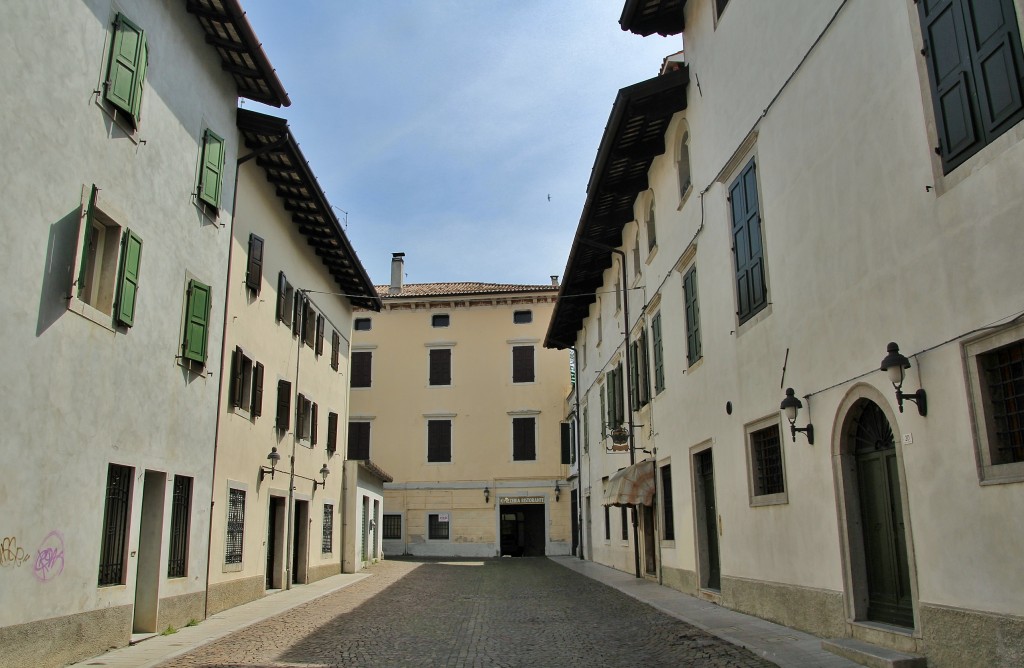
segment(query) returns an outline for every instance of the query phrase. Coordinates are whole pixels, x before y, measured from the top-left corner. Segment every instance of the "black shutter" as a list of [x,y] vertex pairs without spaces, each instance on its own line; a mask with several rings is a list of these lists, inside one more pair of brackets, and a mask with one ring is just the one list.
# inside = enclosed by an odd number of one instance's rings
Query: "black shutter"
[[513,382],[517,383],[534,382],[535,378],[534,367],[534,346],[515,346],[513,349]]
[[243,354],[240,347],[236,347],[232,355],[230,390],[231,403],[233,407],[240,407],[242,402],[242,383],[243,369],[242,358]]
[[264,365],[256,361],[254,370],[251,411],[254,417],[262,416],[263,381],[264,377]]
[[249,243],[248,263],[246,277],[246,285],[258,294],[261,288],[264,247],[264,240],[260,237],[254,234],[250,234]]
[[571,431],[572,425],[569,423],[561,423],[561,463],[567,465],[571,463]]
[[516,461],[527,461],[536,459],[535,429],[535,419],[531,417],[529,418],[513,418],[513,459]]
[[428,462],[451,462],[451,424],[450,420],[430,420],[428,423]]
[[371,423],[367,422],[350,422],[348,433],[348,450],[347,459],[354,460],[369,460],[370,431]]
[[352,353],[351,359],[350,386],[354,388],[366,388],[371,387],[372,371],[372,351],[357,351]]
[[438,348],[429,350],[429,385],[451,385],[451,349],[445,348]]
[[290,428],[290,410],[291,384],[289,381],[279,380],[278,385],[276,426],[280,431],[285,432]]
[[761,224],[756,176],[756,165],[753,158],[730,187],[730,200],[732,208],[732,223],[733,245],[737,279],[737,315],[741,324],[763,308],[767,303],[767,298],[764,271]]
[[338,413],[329,412],[328,419],[327,448],[328,454],[335,454],[337,447]]

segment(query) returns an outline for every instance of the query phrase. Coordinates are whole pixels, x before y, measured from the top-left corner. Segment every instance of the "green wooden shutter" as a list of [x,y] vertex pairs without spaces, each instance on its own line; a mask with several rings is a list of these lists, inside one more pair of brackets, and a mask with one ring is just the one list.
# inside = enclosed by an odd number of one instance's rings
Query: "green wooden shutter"
[[652,319],[651,328],[654,351],[655,392],[659,393],[664,390],[665,385],[662,334],[661,331],[661,317],[659,311]]
[[737,291],[737,315],[741,324],[765,307],[767,302],[761,229],[761,224],[756,176],[756,165],[753,158],[730,186],[730,198],[732,214],[733,249],[736,269]]
[[650,400],[649,363],[649,358],[646,329],[642,329],[638,341],[638,347],[639,351],[638,360],[638,369],[639,399],[641,407],[647,405]]
[[278,430],[285,432],[290,428],[290,416],[291,382],[284,380],[278,380],[278,386],[277,403],[276,426]]
[[635,411],[640,409],[640,397],[639,366],[640,362],[639,357],[639,342],[635,340],[628,345],[630,345],[630,362],[629,367],[630,381],[630,409]]
[[199,196],[201,200],[214,207],[219,207],[222,183],[225,156],[224,147],[224,139],[208,128],[204,133],[201,170],[200,175]]
[[236,347],[231,359],[231,370],[229,391],[232,407],[241,407],[242,402],[243,384],[243,353],[240,347]]
[[115,21],[106,85],[106,100],[129,115],[137,125],[140,116],[141,100],[147,64],[148,51],[143,31],[121,14],[118,14]]
[[249,242],[247,272],[246,273],[246,285],[258,294],[260,290],[262,279],[263,258],[264,252],[264,239],[254,234],[250,234]]
[[207,356],[207,343],[208,339],[211,287],[193,279],[189,283],[187,297],[185,334],[183,346],[183,356],[187,359],[201,363],[205,363]]
[[88,200],[85,206],[83,225],[84,225],[83,242],[81,253],[80,269],[76,284],[77,288],[73,293],[80,298],[85,286],[88,268],[89,250],[92,232],[92,223],[94,214],[96,197],[98,189],[94,183],[91,188]]
[[262,415],[263,386],[264,374],[264,364],[257,362],[254,367],[253,384],[252,395],[251,410],[253,417],[258,417]]
[[122,237],[122,247],[120,267],[120,275],[117,290],[117,302],[115,310],[115,315],[118,322],[129,327],[133,325],[137,293],[139,282],[139,274],[142,243],[141,238],[129,229],[125,231]]
[[621,362],[617,366],[615,377],[616,386],[615,390],[616,396],[615,416],[616,420],[615,424],[624,424],[626,416],[625,411],[624,376],[623,366]]
[[702,356],[697,279],[696,267],[689,269],[684,278],[684,307],[686,319],[687,353],[687,362],[691,365],[697,362]]

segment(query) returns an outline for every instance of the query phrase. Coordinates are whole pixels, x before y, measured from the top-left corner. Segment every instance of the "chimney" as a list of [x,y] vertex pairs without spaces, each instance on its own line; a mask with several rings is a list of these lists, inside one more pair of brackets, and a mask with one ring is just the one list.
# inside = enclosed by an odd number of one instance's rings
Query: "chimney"
[[390,294],[401,293],[404,283],[404,252],[396,252],[392,254],[391,269],[391,281],[389,291]]
[[558,287],[559,285],[559,276],[557,275],[550,275],[551,283],[552,287]]

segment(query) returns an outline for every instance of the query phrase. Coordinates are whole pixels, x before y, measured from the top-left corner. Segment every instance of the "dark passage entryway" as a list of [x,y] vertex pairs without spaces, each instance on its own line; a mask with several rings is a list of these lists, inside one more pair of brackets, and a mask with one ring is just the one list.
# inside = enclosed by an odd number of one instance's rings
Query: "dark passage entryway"
[[543,504],[524,504],[522,505],[502,505],[500,511],[500,542],[501,556],[545,556],[545,508]]

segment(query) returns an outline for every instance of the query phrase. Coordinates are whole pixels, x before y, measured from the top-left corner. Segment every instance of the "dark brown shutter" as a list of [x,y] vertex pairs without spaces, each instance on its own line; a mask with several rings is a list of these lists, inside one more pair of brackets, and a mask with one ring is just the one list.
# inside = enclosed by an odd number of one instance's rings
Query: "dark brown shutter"
[[233,407],[240,407],[242,402],[242,384],[243,368],[242,358],[243,354],[240,347],[236,347],[232,355],[230,391],[231,403]]
[[278,380],[278,387],[276,425],[280,431],[285,432],[290,428],[290,413],[291,382],[284,380]]
[[569,423],[561,423],[561,463],[567,465],[571,463],[571,428],[573,426]]
[[339,369],[340,347],[340,336],[336,330],[332,330],[332,344],[331,365],[332,369],[336,371]]
[[451,462],[451,420],[428,420],[428,462]]
[[296,432],[301,439],[305,429],[304,410],[304,405],[307,401],[304,395],[300,393],[297,395],[296,410]]
[[357,351],[352,353],[351,359],[350,386],[354,388],[366,388],[371,387],[372,369],[372,351]]
[[294,295],[292,314],[292,330],[294,335],[300,335],[302,332],[302,327],[304,312],[304,304],[305,298],[301,292],[296,292]]
[[318,403],[313,402],[311,406],[310,441],[312,445],[317,445],[318,412]]
[[316,319],[316,337],[315,354],[318,356],[323,355],[325,327],[325,317],[321,314],[317,314]]
[[350,422],[348,433],[348,448],[347,459],[354,460],[369,460],[370,434],[371,422]]
[[451,349],[445,348],[437,348],[429,350],[429,385],[451,385]]
[[337,446],[338,414],[330,411],[328,416],[327,449],[328,454],[332,454],[336,452]]
[[264,365],[256,361],[254,369],[252,400],[252,404],[251,409],[253,416],[258,417],[262,415],[263,384],[264,376]]
[[277,310],[276,314],[277,320],[285,323],[290,324],[291,312],[291,287],[288,282],[285,274],[283,271],[279,273],[277,289],[278,289],[277,302]]
[[534,365],[534,346],[515,346],[513,349],[513,382],[517,383],[534,382],[535,378]]
[[535,419],[531,417],[527,418],[513,418],[513,459],[517,461],[526,461],[536,459],[535,429]]
[[264,240],[260,237],[254,234],[250,234],[249,243],[248,263],[246,277],[246,285],[258,294],[260,290],[262,279],[263,258],[264,252]]

